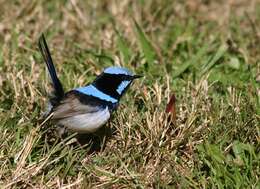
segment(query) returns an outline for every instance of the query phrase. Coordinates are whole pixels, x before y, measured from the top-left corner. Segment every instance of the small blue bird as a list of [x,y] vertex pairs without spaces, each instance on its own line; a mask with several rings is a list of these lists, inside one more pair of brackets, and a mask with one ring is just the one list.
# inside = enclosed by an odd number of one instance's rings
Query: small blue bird
[[51,119],[56,122],[58,126],[64,127],[72,131],[80,133],[93,133],[108,121],[112,112],[118,107],[120,99],[129,87],[133,80],[140,77],[139,75],[135,75],[127,69],[122,67],[108,67],[89,85],[71,90],[65,93],[61,83],[57,76],[56,72],[44,35],[41,35],[38,45],[43,58],[47,66],[52,82],[53,90],[54,88],[53,94],[50,98],[49,106],[49,110],[46,115],[48,116],[52,113]]

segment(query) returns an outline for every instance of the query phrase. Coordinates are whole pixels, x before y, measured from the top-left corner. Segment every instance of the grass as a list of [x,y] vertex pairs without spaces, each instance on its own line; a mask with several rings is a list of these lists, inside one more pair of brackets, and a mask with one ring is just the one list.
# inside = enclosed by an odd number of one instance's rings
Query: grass
[[[22,3],[18,1],[1,2],[0,31],[0,144],[0,188],[170,188],[260,188],[260,164],[260,133],[259,129],[260,109],[259,86],[260,78],[260,29],[260,5],[258,1],[217,2],[213,1],[202,2],[194,1],[179,2],[150,0],[146,1],[112,1],[82,2],[74,0],[68,1],[26,1]],[[59,76],[66,90],[85,85],[93,80],[98,73],[105,67],[113,65],[122,65],[145,77],[136,82],[124,97],[118,110],[104,129],[111,128],[111,134],[104,134],[102,130],[94,136],[80,136],[89,139],[85,145],[79,144],[74,133],[62,140],[55,135],[55,126],[50,123],[41,124],[40,117],[45,108],[49,89],[49,81],[45,66],[37,48],[37,39],[43,31],[46,35]],[[176,120],[172,119],[165,111],[168,102],[173,94],[176,98]]]

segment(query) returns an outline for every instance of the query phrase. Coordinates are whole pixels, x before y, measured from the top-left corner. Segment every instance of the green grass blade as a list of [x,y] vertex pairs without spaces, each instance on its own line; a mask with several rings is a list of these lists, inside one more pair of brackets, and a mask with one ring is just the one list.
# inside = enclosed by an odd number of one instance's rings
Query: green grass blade
[[198,52],[198,53],[191,58],[190,61],[188,61],[180,66],[174,73],[172,77],[174,79],[178,77],[183,73],[192,65],[193,65],[201,58],[206,54],[208,48],[208,44],[204,45]]
[[129,48],[126,40],[118,30],[115,30],[117,35],[117,46],[119,50],[122,54],[124,62],[125,64],[126,62],[126,64],[130,62],[132,53],[131,49]]
[[225,44],[221,45],[216,53],[210,61],[206,63],[203,67],[203,71],[202,69],[201,75],[203,75],[208,71],[217,63],[219,59],[223,57],[226,52],[228,47],[226,46],[228,45]]
[[146,59],[149,64],[153,63],[156,59],[156,53],[153,47],[151,42],[150,42],[148,38],[143,31],[136,21],[134,21],[136,30],[136,32],[138,39],[139,42],[143,52]]

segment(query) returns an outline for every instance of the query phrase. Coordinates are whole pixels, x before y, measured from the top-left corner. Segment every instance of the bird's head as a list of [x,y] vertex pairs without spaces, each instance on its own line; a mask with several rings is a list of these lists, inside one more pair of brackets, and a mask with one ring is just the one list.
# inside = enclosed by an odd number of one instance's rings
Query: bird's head
[[140,75],[134,75],[132,72],[125,68],[121,67],[108,67],[96,78],[92,84],[95,87],[99,90],[115,99],[119,100],[120,98],[126,91],[132,82],[134,80],[141,77]]

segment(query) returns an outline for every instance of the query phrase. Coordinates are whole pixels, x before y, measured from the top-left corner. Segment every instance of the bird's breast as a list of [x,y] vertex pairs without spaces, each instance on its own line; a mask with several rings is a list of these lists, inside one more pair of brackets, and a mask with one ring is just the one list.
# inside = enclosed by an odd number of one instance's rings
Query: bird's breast
[[62,125],[66,127],[70,130],[80,133],[92,133],[94,132],[107,122],[110,117],[110,113],[108,107],[106,107],[94,112],[90,112],[81,114],[77,114],[72,116],[63,118],[58,120],[58,124]]

